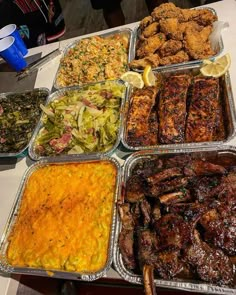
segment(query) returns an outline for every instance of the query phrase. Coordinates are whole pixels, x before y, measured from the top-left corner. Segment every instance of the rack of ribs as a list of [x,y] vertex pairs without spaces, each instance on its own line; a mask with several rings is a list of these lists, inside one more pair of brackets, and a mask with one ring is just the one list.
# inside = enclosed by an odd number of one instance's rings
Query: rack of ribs
[[[154,87],[147,87],[149,88],[135,90],[131,97],[131,105],[129,111],[127,122],[127,140],[128,144],[135,146],[142,146],[153,145],[157,143],[157,134],[150,131],[150,116],[152,112],[152,109],[155,104],[156,97],[158,89]],[[155,129],[159,128],[156,125]],[[156,123],[157,125],[157,120]]]
[[174,76],[170,76],[166,80],[160,96],[159,105],[159,139],[160,143],[167,144],[180,143],[184,142],[184,138],[186,117],[186,105],[188,88],[190,84],[191,80],[189,75],[178,75]]
[[186,129],[186,142],[200,142],[211,141],[214,139],[214,135],[216,126],[219,126],[219,122],[216,122],[221,118],[217,115],[220,110],[219,85],[219,81],[218,79],[202,77],[196,77],[194,80],[189,111],[187,120]]

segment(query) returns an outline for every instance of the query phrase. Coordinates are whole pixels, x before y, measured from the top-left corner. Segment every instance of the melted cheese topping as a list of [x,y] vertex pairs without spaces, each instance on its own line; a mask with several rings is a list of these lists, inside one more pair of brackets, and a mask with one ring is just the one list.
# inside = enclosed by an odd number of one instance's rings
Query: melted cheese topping
[[112,219],[112,212],[116,182],[117,169],[112,163],[105,161],[100,162],[76,163],[47,165],[34,171],[28,179],[23,194],[22,201],[16,223],[10,236],[7,254],[9,263],[14,266],[25,266],[49,269],[55,269],[82,272],[96,272],[105,266],[107,259],[110,234]]

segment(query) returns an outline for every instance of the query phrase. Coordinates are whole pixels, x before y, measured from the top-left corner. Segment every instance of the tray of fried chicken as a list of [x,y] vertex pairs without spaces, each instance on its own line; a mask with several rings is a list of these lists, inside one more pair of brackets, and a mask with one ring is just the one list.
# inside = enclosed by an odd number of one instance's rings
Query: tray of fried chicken
[[206,77],[201,75],[199,64],[188,66],[168,69],[155,73],[157,77],[157,82],[155,86],[138,89],[134,87],[127,98],[124,119],[124,132],[122,136],[122,142],[125,147],[130,150],[140,150],[162,148],[174,149],[179,148],[197,148],[210,145],[219,146],[235,137],[235,110],[229,74],[228,72],[220,78]]
[[155,286],[207,293],[218,294],[235,294],[236,280],[235,272],[236,252],[236,223],[235,212],[236,197],[235,193],[236,183],[236,149],[233,147],[217,148],[204,148],[197,150],[188,149],[176,151],[140,151],[132,154],[125,162],[123,174],[123,192],[118,203],[119,214],[115,238],[114,261],[115,267],[121,277],[130,282],[144,285],[149,294],[155,294]]
[[213,58],[220,54],[223,50],[223,42],[221,37],[217,37],[217,40],[211,40],[211,34],[217,28],[216,24],[218,19],[215,11],[211,8],[182,9],[176,6],[172,3],[164,3],[154,9],[150,16],[145,17],[140,23],[139,27],[136,30],[134,41],[135,45],[135,59],[129,63],[130,69],[139,70],[143,70],[147,65],[151,65],[155,69],[167,68],[173,66],[178,66],[182,64],[192,64],[208,58]]

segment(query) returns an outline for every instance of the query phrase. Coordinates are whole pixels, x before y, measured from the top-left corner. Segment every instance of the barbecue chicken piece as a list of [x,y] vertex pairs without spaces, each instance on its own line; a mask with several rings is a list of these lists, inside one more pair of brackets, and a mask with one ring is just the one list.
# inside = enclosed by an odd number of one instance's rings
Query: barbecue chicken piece
[[183,34],[181,30],[179,29],[180,25],[180,24],[177,18],[165,18],[167,19],[162,19],[159,21],[160,27],[160,32],[164,33],[168,39],[181,40],[183,40]]
[[152,23],[146,27],[145,27],[140,36],[141,40],[142,39],[148,38],[154,35],[158,32],[159,28],[159,24],[158,22],[154,22]]
[[202,176],[203,175],[221,174],[225,174],[226,173],[226,169],[223,166],[215,164],[203,160],[199,160],[195,159],[197,160],[193,160],[187,164],[187,168],[190,170],[192,170],[192,175]]
[[157,185],[161,182],[169,179],[172,178],[180,176],[183,176],[182,170],[179,168],[175,167],[173,168],[165,169],[148,177],[147,176],[147,181],[153,185]]
[[183,40],[184,47],[191,58],[196,59],[205,59],[216,54],[216,53],[211,47],[210,41],[209,40],[209,36],[212,31],[212,27],[210,26],[206,26],[208,27],[204,27],[201,31],[195,30],[197,29],[188,28],[185,30],[185,34],[184,41]]
[[160,96],[159,105],[159,139],[160,143],[171,144],[176,143],[180,143],[184,142],[184,137],[186,114],[186,105],[187,93],[191,80],[190,76],[186,75],[172,76],[166,79],[165,83]]
[[233,266],[229,258],[220,250],[216,250],[212,248],[206,243],[201,240],[198,231],[194,229],[194,235],[192,244],[187,248],[185,250],[185,257],[186,262],[190,264],[191,266],[195,268],[197,273],[202,280],[220,285],[226,284],[228,285],[233,283],[234,274],[233,273]]
[[137,57],[142,58],[146,56],[154,53],[163,45],[166,40],[166,36],[162,33],[159,33],[146,39],[141,43],[140,47],[138,47],[137,52]]
[[137,146],[143,146],[152,145],[156,144],[157,140],[157,135],[153,136],[150,132],[149,118],[153,107],[154,106],[157,93],[157,89],[154,87],[150,87],[143,89],[134,91],[131,98],[131,104],[127,120],[127,126],[126,130],[127,134],[127,141],[130,145]]
[[145,57],[141,59],[136,59],[132,61],[129,63],[129,67],[133,69],[143,69],[147,66],[149,65],[153,68],[159,67],[158,66],[160,62],[160,58],[158,54],[150,54]]
[[164,194],[172,191],[177,190],[180,188],[183,188],[187,186],[189,182],[189,178],[187,177],[179,177],[177,178],[176,178],[162,182],[161,181],[159,185],[155,185],[149,184],[149,189],[147,190],[147,194],[151,197],[157,197]]
[[160,61],[160,65],[165,66],[167,65],[181,63],[189,61],[189,57],[187,53],[185,51],[181,50],[180,51],[173,55],[161,58]]
[[136,265],[135,257],[134,252],[134,221],[132,215],[130,211],[130,206],[127,202],[123,204],[119,204],[119,208],[118,206],[120,216],[122,223],[122,227],[121,231],[119,235],[118,244],[119,244],[119,248],[121,252],[125,266],[129,269],[135,269]]
[[126,187],[126,191],[125,200],[131,203],[133,203],[137,202],[141,200],[145,197],[145,182],[144,178],[138,175],[133,175],[127,180]]
[[162,46],[159,50],[159,52],[161,57],[165,57],[174,55],[179,51],[182,49],[182,43],[181,41],[173,40],[167,40]]
[[194,80],[189,110],[186,127],[186,142],[197,142],[212,141],[214,137],[215,127],[219,124],[216,120],[220,118],[216,115],[219,111],[220,100],[219,95],[219,80],[214,78],[196,77]]

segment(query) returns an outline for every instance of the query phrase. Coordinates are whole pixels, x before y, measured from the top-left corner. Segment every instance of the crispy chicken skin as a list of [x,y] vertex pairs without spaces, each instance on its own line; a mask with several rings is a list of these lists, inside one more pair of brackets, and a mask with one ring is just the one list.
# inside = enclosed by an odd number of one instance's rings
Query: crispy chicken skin
[[168,18],[166,19],[162,19],[159,21],[160,25],[160,31],[166,35],[166,37],[171,39],[178,40],[182,40],[183,38],[183,34],[181,30],[179,30],[180,23],[179,22],[177,18]]
[[175,6],[175,4],[171,3],[165,3],[155,8],[151,14],[152,18],[157,21],[161,19],[176,18],[180,20],[183,20],[182,12],[181,8]]
[[159,50],[159,52],[161,57],[165,57],[169,56],[174,55],[179,51],[182,49],[182,43],[181,41],[173,40],[169,40],[165,42]]
[[147,88],[134,91],[131,99],[132,99],[131,105],[129,111],[127,122],[127,141],[130,145],[137,146],[149,145],[154,144],[151,139],[153,138],[150,134],[149,118],[153,107],[154,106],[157,93],[157,89],[154,87],[149,87]]
[[163,33],[159,33],[155,35],[150,37],[144,41],[138,49],[137,52],[137,56],[140,58],[142,58],[150,54],[155,53],[164,43],[166,39],[165,35]]
[[[164,3],[154,9],[150,16],[144,18],[140,23],[140,27],[136,49],[136,59],[142,59],[151,54],[158,54],[161,58],[160,63],[151,64],[152,67],[163,66],[185,62],[189,60],[195,60],[208,58],[217,54],[211,46],[209,39],[211,32],[212,32],[213,22],[217,20],[217,16],[209,9],[182,9],[176,6],[172,3]],[[134,68],[142,68],[147,64],[147,60],[142,60],[141,65],[135,64]],[[173,40],[181,42],[182,43],[173,43]],[[168,43],[164,45],[165,42],[169,42]]]
[[189,57],[187,53],[185,51],[181,50],[174,55],[164,57],[160,59],[160,65],[164,65],[162,66],[173,64],[181,63],[189,61]]
[[143,38],[149,38],[149,37],[154,35],[154,34],[158,33],[159,25],[159,23],[157,22],[153,22],[153,23],[149,25],[143,30],[141,36],[140,35],[141,40]]
[[211,32],[212,32],[212,26],[208,26],[203,28],[200,32],[194,29],[190,28],[186,29],[185,34],[184,42],[184,47],[191,58],[196,59],[202,59],[207,58],[215,54],[215,53],[211,47],[209,39],[208,39]]
[[129,67],[133,69],[137,68],[138,69],[143,69],[148,65],[149,65],[154,68],[158,66],[160,62],[160,58],[158,54],[151,54],[141,59],[136,59],[129,63]]
[[149,16],[145,17],[145,18],[141,20],[140,25],[140,29],[143,30],[153,22],[153,18],[150,16]]

